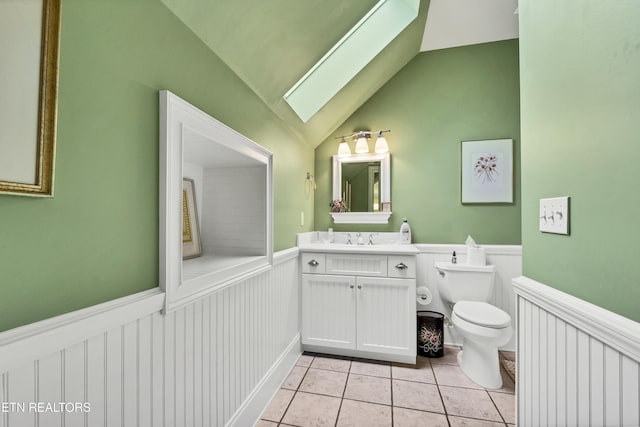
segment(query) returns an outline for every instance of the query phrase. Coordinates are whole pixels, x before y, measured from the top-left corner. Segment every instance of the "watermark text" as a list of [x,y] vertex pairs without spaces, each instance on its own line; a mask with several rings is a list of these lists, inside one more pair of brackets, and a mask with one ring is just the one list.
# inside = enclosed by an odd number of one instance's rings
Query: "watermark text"
[[91,404],[88,402],[8,402],[0,402],[0,413],[87,413],[91,411]]

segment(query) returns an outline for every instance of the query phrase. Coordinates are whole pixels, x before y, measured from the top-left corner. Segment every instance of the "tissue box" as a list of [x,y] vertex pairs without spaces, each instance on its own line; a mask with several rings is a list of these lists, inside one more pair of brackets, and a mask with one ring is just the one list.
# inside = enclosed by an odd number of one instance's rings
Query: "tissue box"
[[470,265],[482,265],[482,266],[486,265],[486,255],[485,248],[479,247],[467,247],[467,263]]

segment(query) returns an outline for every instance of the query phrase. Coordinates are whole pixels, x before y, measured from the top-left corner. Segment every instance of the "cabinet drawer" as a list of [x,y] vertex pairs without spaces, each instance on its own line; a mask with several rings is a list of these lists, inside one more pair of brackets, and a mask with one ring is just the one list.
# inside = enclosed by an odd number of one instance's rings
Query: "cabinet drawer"
[[398,255],[390,256],[388,258],[388,276],[396,278],[416,278],[416,260],[415,256]]
[[387,256],[383,255],[353,254],[349,253],[345,254],[326,254],[326,261],[325,274],[331,274],[369,276],[387,276]]
[[325,272],[325,253],[312,253],[304,252],[301,256],[302,269],[302,273],[310,273],[321,274]]

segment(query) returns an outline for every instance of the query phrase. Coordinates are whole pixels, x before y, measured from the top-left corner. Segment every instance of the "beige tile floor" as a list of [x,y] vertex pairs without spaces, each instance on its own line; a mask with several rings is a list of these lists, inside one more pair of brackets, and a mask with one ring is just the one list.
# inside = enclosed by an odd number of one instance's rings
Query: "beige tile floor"
[[[339,427],[355,426],[372,427],[502,427],[515,425],[515,383],[506,371],[502,370],[504,386],[499,390],[487,390],[469,380],[457,365],[457,347],[445,347],[445,357],[436,359],[418,358],[417,365],[409,365],[307,353],[301,355],[288,377],[263,413],[255,427],[297,426],[302,427],[330,426]],[[501,357],[513,360],[513,353],[504,352]]]

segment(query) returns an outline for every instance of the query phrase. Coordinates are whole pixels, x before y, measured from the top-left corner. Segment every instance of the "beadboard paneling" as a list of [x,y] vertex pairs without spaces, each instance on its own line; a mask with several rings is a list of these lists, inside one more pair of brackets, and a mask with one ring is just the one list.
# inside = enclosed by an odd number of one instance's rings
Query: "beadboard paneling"
[[[562,426],[640,426],[640,360],[636,351],[640,343],[640,324],[524,277],[514,279],[518,316],[517,365],[518,425],[523,427]],[[591,326],[592,322],[599,323],[606,334]]]
[[201,221],[203,249],[205,253],[230,253],[236,255],[264,255],[266,243],[265,224],[266,220],[265,209],[266,202],[265,193],[265,175],[263,166],[224,168],[204,168],[203,173],[203,199],[202,210],[208,214]]
[[[0,369],[0,402],[90,402],[92,411],[85,413],[0,413],[0,427],[33,426],[199,426],[248,425],[258,417],[264,397],[256,396],[287,353],[299,351],[298,318],[298,265],[297,250],[275,254],[274,269],[234,284],[165,315],[157,311],[126,322],[42,356],[38,347],[30,343],[31,354],[22,354],[24,362],[7,371]],[[282,378],[275,378],[267,385],[274,390],[262,390],[267,402]],[[10,345],[0,347],[0,353],[15,348],[20,338],[12,331]],[[56,332],[42,327],[43,336]],[[257,405],[250,407],[251,399],[258,399]],[[92,322],[91,316],[78,322]],[[287,365],[282,371],[282,377],[289,370]],[[43,345],[50,346],[49,340],[43,339]],[[34,339],[32,334],[24,339]]]

